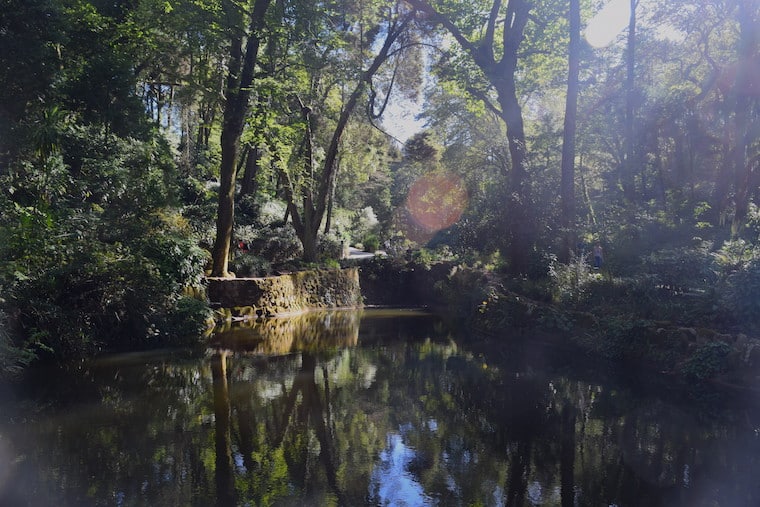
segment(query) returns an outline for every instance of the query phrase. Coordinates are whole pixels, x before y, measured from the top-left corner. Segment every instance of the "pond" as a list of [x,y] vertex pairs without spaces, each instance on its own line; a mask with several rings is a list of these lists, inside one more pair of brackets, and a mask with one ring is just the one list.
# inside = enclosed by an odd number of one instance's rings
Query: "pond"
[[262,322],[221,330],[214,336],[214,348],[201,355],[173,352],[113,356],[59,370],[30,371],[20,383],[2,386],[0,425],[0,505],[62,506],[361,505],[422,506],[760,506],[760,415],[757,392],[686,392],[671,386],[670,379],[649,374],[631,377],[621,367],[606,367],[526,334],[479,339],[451,332],[437,319],[418,312],[365,311],[361,312],[333,312]]

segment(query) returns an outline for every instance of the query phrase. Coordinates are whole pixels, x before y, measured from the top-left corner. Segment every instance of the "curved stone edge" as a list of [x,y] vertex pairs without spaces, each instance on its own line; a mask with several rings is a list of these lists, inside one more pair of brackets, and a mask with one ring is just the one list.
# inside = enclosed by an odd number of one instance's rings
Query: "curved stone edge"
[[226,318],[248,318],[269,317],[298,314],[308,310],[323,309],[356,308],[364,306],[359,280],[358,268],[351,267],[343,269],[320,269],[294,272],[271,277],[255,278],[226,278],[206,277],[208,299],[212,307],[224,309],[220,313]]

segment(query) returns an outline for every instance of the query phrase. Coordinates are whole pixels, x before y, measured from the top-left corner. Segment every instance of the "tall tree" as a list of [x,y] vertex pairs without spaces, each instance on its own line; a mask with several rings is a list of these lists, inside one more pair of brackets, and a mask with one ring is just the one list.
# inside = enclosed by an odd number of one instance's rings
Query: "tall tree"
[[228,262],[234,222],[234,207],[235,187],[240,141],[248,111],[254,77],[265,19],[265,15],[271,0],[253,0],[253,4],[245,8],[231,1],[224,1],[224,7],[229,18],[240,20],[240,30],[232,30],[221,138],[221,152],[220,183],[216,227],[216,236],[212,254],[213,261],[212,276],[228,276]]
[[[321,168],[316,167],[315,128],[325,123],[327,119],[314,113],[323,109],[330,93],[323,93],[320,99],[322,103],[315,103],[314,108],[298,99],[303,128],[303,138],[300,149],[294,151],[295,161],[291,166],[302,169],[290,172],[283,167],[282,173],[288,209],[296,232],[303,245],[305,262],[316,261],[318,233],[327,211],[331,191],[335,181],[342,138],[351,119],[364,98],[369,100],[367,92],[374,88],[373,81],[387,62],[405,51],[413,42],[405,38],[408,29],[415,18],[415,13],[406,7],[403,2],[397,2],[392,5],[381,3],[373,6],[382,13],[370,27],[363,27],[358,59],[362,64],[366,59],[366,53],[371,53],[377,47],[366,68],[353,78],[352,90],[341,104],[337,118],[330,128]],[[315,72],[311,79],[319,79]],[[358,56],[347,54],[350,59]],[[344,61],[341,65],[351,65]]]
[[[530,206],[531,194],[526,165],[526,139],[521,106],[517,96],[516,73],[518,69],[519,52],[532,5],[526,0],[510,0],[505,4],[500,0],[494,0],[487,9],[487,4],[479,4],[472,7],[482,9],[479,14],[464,16],[458,12],[444,10],[448,4],[423,0],[409,0],[410,4],[428,15],[431,21],[439,23],[447,29],[484,75],[496,93],[498,107],[493,103],[492,108],[505,123],[511,162],[508,183],[506,216],[510,268],[514,274],[527,273],[530,253],[534,246],[536,234]],[[466,26],[466,22],[481,16],[485,19],[485,26]]]
[[636,11],[639,0],[630,0],[630,11],[627,38],[626,61],[625,104],[625,159],[622,169],[621,182],[625,198],[630,202],[634,201],[635,185],[634,179],[638,161],[636,155],[637,150],[635,137],[635,111],[636,91],[635,87],[636,49]]
[[561,224],[564,236],[564,246],[561,253],[561,257],[567,260],[575,244],[575,182],[575,144],[577,117],[577,108],[579,88],[580,52],[580,29],[581,25],[580,6],[580,0],[569,0],[569,36],[567,93],[565,109],[561,169],[561,195],[562,209]]
[[212,133],[221,115],[224,97],[220,92],[223,88],[231,30],[240,30],[235,21],[224,15],[221,2],[190,0],[174,0],[170,3],[159,0],[140,0],[140,6],[132,14],[131,18],[134,23],[145,27],[150,39],[140,48],[140,59],[135,63],[140,72],[143,98],[149,111],[164,111],[164,132],[170,137],[175,136],[179,127],[178,163],[185,174],[195,175],[196,171],[202,171],[204,176],[215,173],[217,168],[210,169],[208,158]]

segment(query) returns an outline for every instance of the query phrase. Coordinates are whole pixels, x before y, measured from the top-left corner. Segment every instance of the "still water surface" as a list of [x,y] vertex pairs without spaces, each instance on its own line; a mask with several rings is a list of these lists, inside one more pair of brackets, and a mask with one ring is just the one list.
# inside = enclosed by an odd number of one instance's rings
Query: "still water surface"
[[213,338],[217,348],[200,357],[180,354],[125,355],[103,359],[65,371],[32,371],[22,383],[0,389],[0,505],[64,506],[321,505],[462,506],[760,506],[760,420],[756,394],[716,392],[688,393],[669,388],[667,379],[626,377],[620,368],[605,368],[526,336],[520,345],[505,345],[508,334],[496,340],[478,340],[450,333],[438,320],[419,314],[365,311],[312,314],[303,318],[270,321],[222,331]]

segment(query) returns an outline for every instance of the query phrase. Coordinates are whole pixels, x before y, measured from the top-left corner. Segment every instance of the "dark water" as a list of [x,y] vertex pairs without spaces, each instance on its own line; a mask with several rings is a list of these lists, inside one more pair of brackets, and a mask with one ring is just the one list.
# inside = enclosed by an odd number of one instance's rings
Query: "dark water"
[[0,421],[0,506],[50,506],[375,505],[532,506],[760,506],[760,418],[756,393],[718,392],[689,393],[670,388],[667,378],[628,377],[618,368],[607,369],[527,337],[520,345],[506,345],[506,338],[489,342],[452,335],[437,321],[407,312],[401,314],[344,312],[262,323],[219,333],[216,343],[235,352],[210,352],[202,358],[177,353],[119,356],[62,371],[34,371],[19,385],[3,387]]

